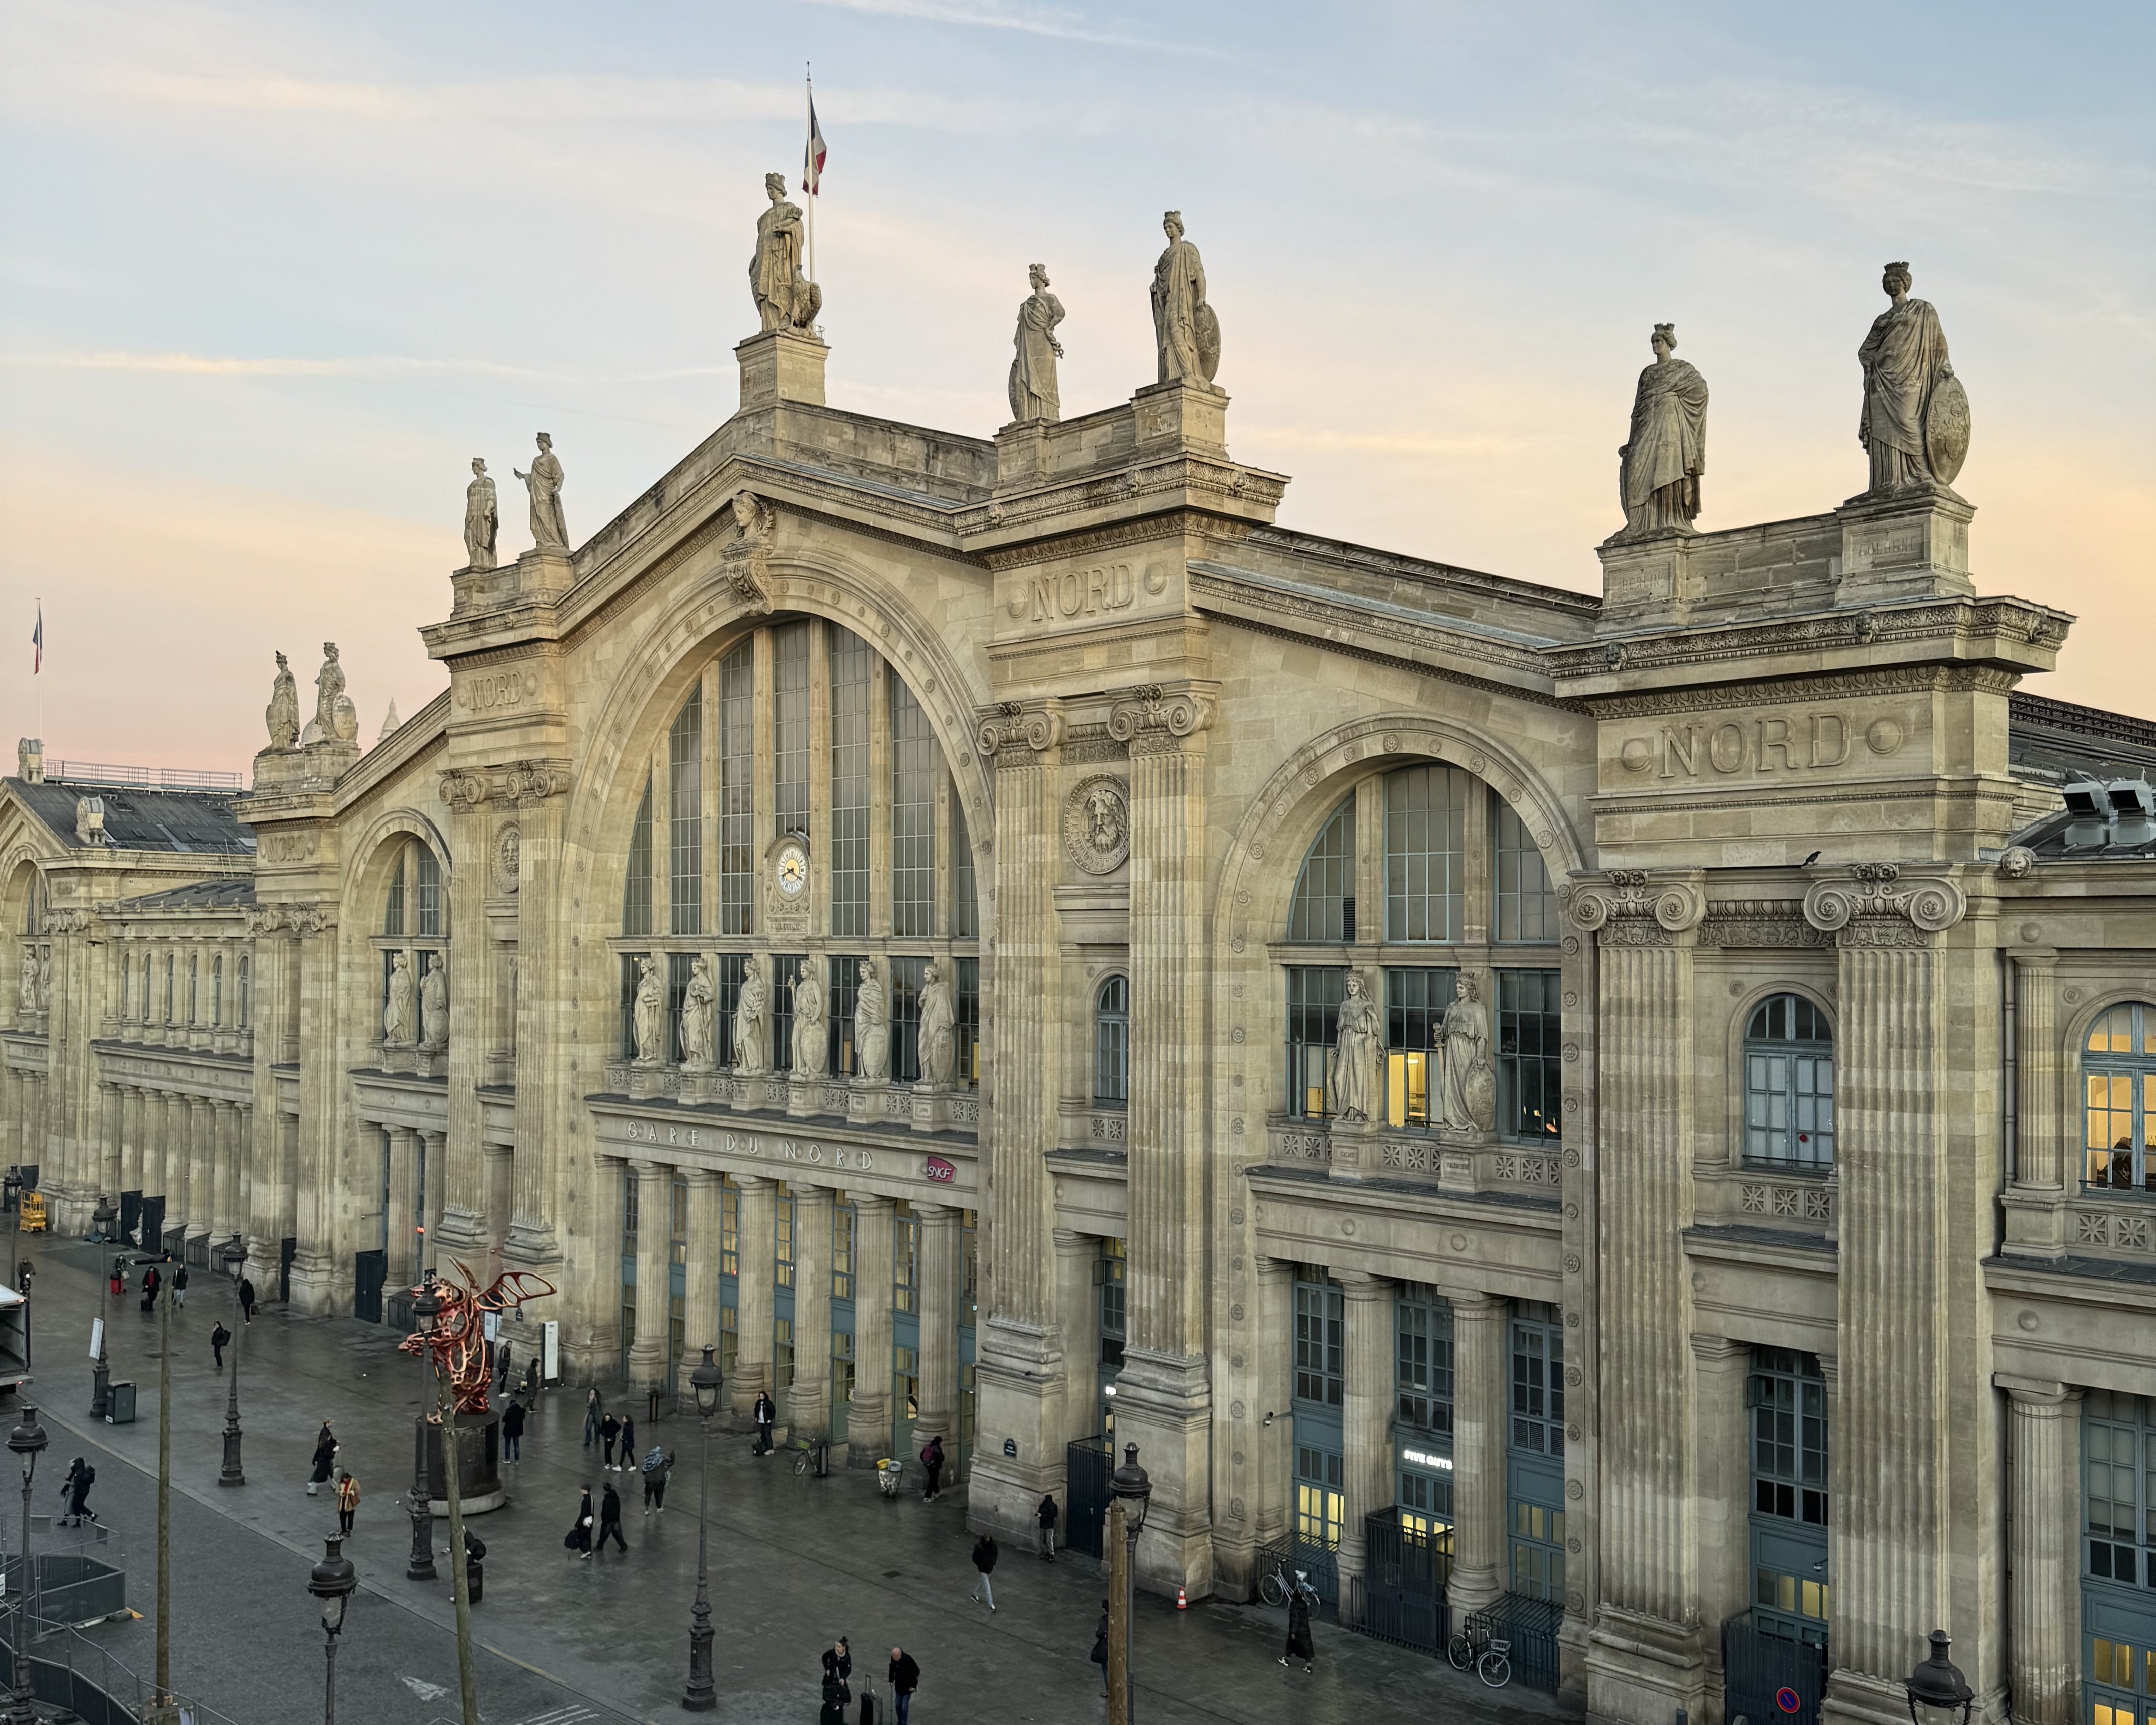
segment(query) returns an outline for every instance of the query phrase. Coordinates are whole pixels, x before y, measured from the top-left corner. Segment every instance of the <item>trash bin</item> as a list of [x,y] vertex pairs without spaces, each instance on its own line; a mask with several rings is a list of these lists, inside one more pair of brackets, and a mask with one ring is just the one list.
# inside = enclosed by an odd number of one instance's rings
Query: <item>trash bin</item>
[[121,1381],[110,1384],[107,1423],[116,1425],[136,1423],[136,1415],[137,1386],[133,1381]]

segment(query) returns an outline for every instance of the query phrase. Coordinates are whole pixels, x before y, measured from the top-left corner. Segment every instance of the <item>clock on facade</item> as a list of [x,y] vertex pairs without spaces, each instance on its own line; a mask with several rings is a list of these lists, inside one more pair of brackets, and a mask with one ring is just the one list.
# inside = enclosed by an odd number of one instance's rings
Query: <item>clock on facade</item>
[[774,883],[780,895],[788,900],[798,899],[805,891],[808,879],[808,865],[805,850],[798,841],[789,839],[780,846],[774,859]]

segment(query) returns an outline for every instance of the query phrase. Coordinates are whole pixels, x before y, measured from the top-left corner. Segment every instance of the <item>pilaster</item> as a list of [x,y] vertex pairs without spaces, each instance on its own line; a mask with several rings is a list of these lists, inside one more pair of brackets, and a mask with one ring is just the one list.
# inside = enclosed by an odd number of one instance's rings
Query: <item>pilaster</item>
[[2062,1384],[2001,1376],[1994,1380],[2009,1395],[2011,1422],[2009,1517],[2012,1531],[2008,1683],[2015,1725],[2071,1725],[2075,1718],[2081,1635],[2076,1605],[2080,1506],[2068,1440],[2071,1425],[2078,1416],[2081,1391]]
[[665,1372],[670,1315],[671,1168],[649,1160],[634,1159],[629,1163],[636,1183],[637,1204],[635,1333],[629,1353],[627,1378],[632,1391],[663,1384]]
[[891,1199],[864,1193],[855,1196],[854,1324],[855,1380],[848,1411],[849,1458],[851,1466],[870,1466],[886,1452],[892,1430],[893,1342],[891,1313],[894,1282],[895,1206]]
[[737,1290],[737,1359],[731,1391],[732,1409],[738,1417],[748,1417],[758,1394],[773,1389],[776,1209],[778,1182],[767,1178],[744,1176],[738,1178],[740,1190]]
[[806,1185],[794,1187],[793,1378],[788,1391],[788,1420],[793,1435],[820,1439],[829,1435],[831,1384],[831,1309],[834,1195],[829,1187]]
[[718,1254],[721,1235],[721,1175],[710,1170],[693,1168],[685,1171],[688,1187],[688,1235],[685,1268],[684,1344],[675,1392],[683,1395],[692,1394],[688,1376],[701,1363],[702,1348],[713,1348],[715,1359],[721,1339],[721,1291]]
[[2060,1048],[2057,1032],[2057,951],[2051,947],[2018,947],[2007,949],[2013,977],[2015,1019],[2015,1151],[2012,1178],[2005,1194],[2005,1254],[2056,1261],[2067,1255],[2066,1201],[2068,1192]]
[[[1748,1609],[1752,1602],[1749,1526],[1750,1455],[1745,1397],[1751,1362],[1751,1347],[1719,1336],[1696,1333],[1691,1337],[1694,1386],[1691,1425],[1686,1438],[1695,1461],[1699,1622],[1711,1630]],[[1707,1725],[1715,1725],[1722,1697],[1722,1649],[1717,1634],[1705,1646]]]
[[932,1435],[944,1437],[947,1449],[956,1456],[958,1402],[957,1317],[962,1271],[963,1215],[957,1208],[942,1204],[916,1204],[921,1223],[919,1332],[920,1385],[912,1445],[916,1451]]
[[1506,1439],[1509,1410],[1509,1378],[1506,1337],[1508,1303],[1504,1298],[1480,1293],[1453,1293],[1455,1380],[1455,1564],[1447,1591],[1455,1621],[1491,1605],[1506,1589]]
[[1343,1287],[1344,1352],[1343,1441],[1343,1532],[1337,1554],[1337,1571],[1344,1598],[1351,1584],[1360,1585],[1366,1567],[1365,1517],[1394,1503],[1392,1434],[1395,1390],[1394,1286],[1389,1279],[1344,1269],[1332,1273]]

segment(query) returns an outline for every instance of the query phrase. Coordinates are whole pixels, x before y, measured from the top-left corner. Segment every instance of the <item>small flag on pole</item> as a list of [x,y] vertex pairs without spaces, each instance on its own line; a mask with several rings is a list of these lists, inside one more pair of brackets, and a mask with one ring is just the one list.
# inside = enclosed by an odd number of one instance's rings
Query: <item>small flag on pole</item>
[[804,152],[803,190],[812,196],[819,195],[821,177],[827,156],[827,146],[818,121],[814,106],[812,85],[808,95],[808,135]]
[[43,629],[41,600],[38,605],[37,619],[33,637],[33,675],[40,674],[42,666]]

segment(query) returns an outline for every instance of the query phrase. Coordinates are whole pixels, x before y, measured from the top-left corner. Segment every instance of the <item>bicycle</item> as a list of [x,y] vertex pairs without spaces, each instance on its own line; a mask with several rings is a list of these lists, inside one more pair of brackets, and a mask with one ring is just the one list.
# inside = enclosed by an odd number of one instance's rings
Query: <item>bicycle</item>
[[1262,1577],[1258,1587],[1261,1602],[1270,1607],[1281,1608],[1286,1605],[1293,1594],[1299,1592],[1305,1595],[1314,1609],[1319,1599],[1317,1591],[1309,1581],[1307,1573],[1298,1569],[1291,1572],[1286,1561],[1277,1562],[1273,1571]]
[[804,1476],[813,1473],[819,1477],[825,1476],[828,1471],[827,1447],[823,1440],[795,1440],[793,1445],[798,1451],[793,1471],[797,1476]]
[[1457,1671],[1474,1671],[1487,1687],[1503,1687],[1510,1679],[1510,1640],[1494,1638],[1486,1626],[1471,1622],[1466,1628],[1452,1635],[1447,1646],[1448,1661]]

